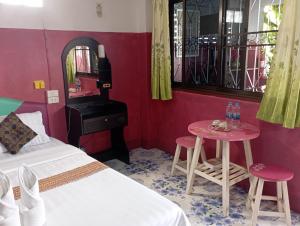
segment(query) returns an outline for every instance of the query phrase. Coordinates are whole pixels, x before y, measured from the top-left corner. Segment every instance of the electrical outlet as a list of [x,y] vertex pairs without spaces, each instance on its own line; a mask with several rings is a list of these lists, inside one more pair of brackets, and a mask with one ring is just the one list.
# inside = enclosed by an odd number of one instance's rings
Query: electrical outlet
[[57,90],[48,90],[47,92],[47,96],[50,97],[58,97],[59,95],[59,91]]
[[48,90],[47,93],[47,100],[48,104],[52,104],[59,103],[59,91],[57,90]]

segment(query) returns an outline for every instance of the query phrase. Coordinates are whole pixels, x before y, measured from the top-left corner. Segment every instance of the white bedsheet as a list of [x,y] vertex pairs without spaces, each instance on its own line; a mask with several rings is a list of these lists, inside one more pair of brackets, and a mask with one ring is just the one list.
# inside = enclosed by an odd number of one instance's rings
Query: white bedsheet
[[[123,175],[109,168],[88,177],[72,183],[41,193],[41,196],[45,202],[47,219],[47,226],[190,226],[190,224],[181,208],[172,202],[153,191]],[[33,151],[0,160],[0,169],[8,174],[14,186],[18,185],[16,173],[19,166],[24,162],[32,168],[39,178],[45,178],[89,163],[95,161],[79,149],[74,147],[60,143],[52,147],[48,147],[41,150]]]
[[[50,141],[42,144],[29,146],[26,146],[20,149],[20,152],[19,150],[18,155],[23,154],[27,154],[25,153],[36,151],[45,149],[56,146],[64,145],[64,143],[63,142],[56,139],[50,137]],[[0,153],[0,160],[4,159],[13,158],[15,156],[7,152],[4,153]]]

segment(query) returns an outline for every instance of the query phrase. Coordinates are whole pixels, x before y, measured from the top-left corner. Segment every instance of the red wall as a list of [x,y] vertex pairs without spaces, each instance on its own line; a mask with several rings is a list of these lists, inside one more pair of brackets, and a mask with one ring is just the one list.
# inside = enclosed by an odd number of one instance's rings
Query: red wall
[[[61,54],[64,47],[69,41],[78,36],[90,36],[104,44],[113,69],[113,88],[111,94],[112,98],[128,103],[129,119],[129,125],[125,131],[127,143],[130,148],[142,146],[147,148],[156,147],[173,153],[175,149],[175,138],[187,134],[187,127],[189,123],[204,119],[220,119],[224,118],[225,107],[229,99],[218,97],[175,91],[173,100],[164,102],[151,100],[150,91],[151,37],[149,33],[140,34],[132,33],[110,33],[53,31],[12,29],[0,29],[0,96],[4,96],[22,99],[28,101],[45,102],[45,90],[33,90],[32,80],[45,80],[47,89],[58,89],[60,93],[61,104],[48,105],[49,122],[51,135],[66,141],[66,128],[64,112],[64,101],[63,80],[61,60]],[[252,142],[254,161],[279,164],[287,167],[295,172],[295,177],[289,184],[290,197],[292,208],[300,212],[300,177],[298,173],[300,168],[300,148],[299,129],[291,130],[256,120],[255,116],[258,108],[258,103],[241,101],[241,114],[242,120],[258,125],[262,131],[260,137]],[[105,132],[103,136],[94,135],[92,139],[85,137],[81,141],[90,151],[94,151],[99,147],[109,146],[108,136]],[[244,163],[244,156],[241,144],[232,144],[231,160],[237,162]],[[213,156],[214,148],[214,142],[207,142],[206,147],[209,156]],[[266,189],[271,193],[275,190],[270,186]]]
[[[147,121],[152,123],[147,124],[147,128],[148,134],[143,134],[142,140],[144,145],[149,148],[154,147],[167,151],[173,154],[175,150],[175,139],[180,136],[188,134],[187,128],[189,124],[197,120],[212,119],[224,119],[225,108],[229,101],[236,101],[236,100],[212,96],[184,92],[182,91],[174,91],[174,100],[163,102],[149,100],[148,103],[150,110]],[[263,122],[256,119],[256,113],[260,104],[246,101],[239,101],[241,104],[241,120],[257,125],[261,131],[260,137],[252,141],[252,151],[254,162],[261,162],[281,165],[286,167],[295,172],[295,177],[289,184],[289,190],[291,203],[291,207],[300,212],[300,176],[299,172],[300,166],[300,138],[299,140],[300,129],[285,129],[280,126]],[[243,150],[242,142],[231,142],[231,161],[245,164],[245,156]],[[215,142],[209,141],[204,146],[209,157],[215,155]],[[274,194],[275,190],[274,184],[266,184],[266,192]],[[185,158],[184,154],[182,157]]]
[[[151,65],[151,36],[146,40],[147,46],[146,53],[148,57],[146,60],[148,65],[145,71],[145,90],[143,99],[144,103],[142,110],[142,146],[146,148],[158,148],[174,154],[176,144],[175,139],[180,136],[189,134],[187,128],[190,123],[200,120],[211,119],[224,119],[225,109],[229,101],[239,101],[241,104],[241,120],[257,125],[261,131],[260,137],[252,141],[252,151],[254,162],[261,162],[280,165],[291,169],[295,174],[294,179],[288,183],[291,206],[294,210],[300,212],[300,148],[300,129],[285,129],[280,126],[264,122],[256,119],[256,114],[259,107],[259,103],[248,101],[243,101],[221,97],[186,92],[177,90],[173,92],[173,100],[169,101],[159,101],[151,100]],[[231,142],[231,161],[245,165],[245,158],[243,150],[243,146],[241,142]],[[215,142],[211,141],[207,141],[205,147],[208,157],[215,155]],[[273,183],[266,183],[265,187],[265,191],[270,194],[275,194],[275,188]],[[186,158],[184,154],[180,157]],[[244,183],[241,186],[249,185]]]
[[[129,125],[125,130],[125,136],[129,148],[138,147],[141,145],[141,112],[142,96],[144,79],[142,74],[145,63],[146,55],[143,50],[146,48],[145,41],[151,34],[145,33],[114,33],[63,31],[51,31],[23,29],[0,29],[0,96],[3,96],[42,103],[46,101],[45,94],[45,90],[33,90],[33,80],[45,80],[46,84],[46,89],[58,89],[60,93],[60,103],[56,104],[48,105],[49,122],[51,135],[62,140],[66,141],[66,127],[64,111],[64,93],[61,57],[63,49],[68,42],[77,37],[82,36],[88,36],[93,38],[105,45],[106,52],[112,65],[113,81],[113,88],[110,95],[114,99],[126,102],[128,106],[129,121]],[[104,148],[109,145],[108,136],[106,132],[104,136],[94,135],[92,140],[87,137],[82,138],[82,142],[91,152],[96,151],[99,147]]]

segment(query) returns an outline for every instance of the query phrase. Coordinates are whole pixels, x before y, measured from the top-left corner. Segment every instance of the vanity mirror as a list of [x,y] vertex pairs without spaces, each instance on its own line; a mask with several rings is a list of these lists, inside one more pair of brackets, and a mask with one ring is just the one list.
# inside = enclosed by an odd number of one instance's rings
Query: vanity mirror
[[112,87],[112,69],[109,60],[105,55],[104,46],[99,44],[96,40],[84,37],[80,37],[69,42],[64,49],[62,55],[62,60],[64,79],[66,103],[66,119],[68,135],[68,143],[81,148],[80,139],[81,136],[109,130],[111,134],[111,148],[89,155],[101,161],[105,161],[116,158],[128,164],[129,162],[129,153],[124,139],[123,130],[128,123],[127,104],[109,98],[109,91]]
[[104,50],[104,46],[100,45],[96,40],[89,38],[85,37],[81,37],[75,39],[68,43],[63,52],[62,57],[62,61],[63,67],[65,88],[66,102],[72,102],[71,99],[78,98],[96,96],[100,96],[100,91],[97,86],[97,82],[99,79],[99,54],[98,50],[104,51],[101,53],[105,58]]

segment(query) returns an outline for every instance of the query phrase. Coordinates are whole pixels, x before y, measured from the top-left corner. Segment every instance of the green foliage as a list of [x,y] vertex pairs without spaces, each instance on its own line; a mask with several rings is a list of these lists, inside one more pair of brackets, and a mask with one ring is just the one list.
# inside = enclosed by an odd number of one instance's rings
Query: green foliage
[[[264,7],[264,14],[263,18],[264,20],[263,27],[263,31],[265,31],[278,30],[282,17],[282,5],[268,5]],[[269,74],[271,65],[274,54],[274,50],[275,48],[271,46],[266,46],[264,51],[266,59],[265,60],[266,67],[266,71],[267,77]],[[277,34],[277,32],[267,32],[269,33],[264,33],[262,36],[262,40],[264,44],[276,44]]]

